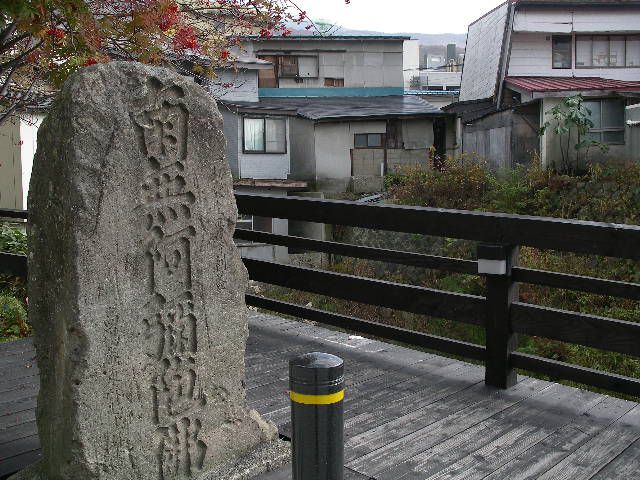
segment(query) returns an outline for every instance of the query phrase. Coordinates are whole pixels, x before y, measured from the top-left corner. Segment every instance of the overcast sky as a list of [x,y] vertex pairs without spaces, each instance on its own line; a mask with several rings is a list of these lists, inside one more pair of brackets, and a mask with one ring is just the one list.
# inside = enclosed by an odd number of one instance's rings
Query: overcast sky
[[313,19],[323,19],[350,29],[371,30],[389,33],[405,32],[414,33],[466,33],[469,23],[503,2],[503,0],[351,0],[350,5],[345,5],[345,0],[300,0],[296,2]]

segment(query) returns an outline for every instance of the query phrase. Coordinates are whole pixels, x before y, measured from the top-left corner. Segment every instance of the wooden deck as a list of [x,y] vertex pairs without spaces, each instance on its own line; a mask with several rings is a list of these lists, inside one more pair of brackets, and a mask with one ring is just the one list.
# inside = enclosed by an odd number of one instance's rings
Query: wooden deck
[[[247,386],[250,405],[278,425],[284,436],[290,431],[287,389],[287,361],[292,355],[312,351],[324,351],[344,357],[347,374],[347,396],[345,401],[346,469],[345,480],[497,479],[640,479],[640,406],[635,403],[522,376],[515,388],[505,391],[485,387],[483,367],[329,330],[308,324],[260,314],[251,314],[247,356]],[[32,343],[27,340],[0,345],[0,478],[39,459],[39,446],[34,417],[38,380]],[[263,476],[264,480],[281,480],[289,478],[288,469]]]

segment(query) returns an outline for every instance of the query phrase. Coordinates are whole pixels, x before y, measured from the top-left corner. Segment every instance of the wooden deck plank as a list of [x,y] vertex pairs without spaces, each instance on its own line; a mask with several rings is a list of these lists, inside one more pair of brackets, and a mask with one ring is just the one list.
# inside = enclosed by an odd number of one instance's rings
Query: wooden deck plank
[[640,438],[628,447],[612,461],[591,478],[594,480],[628,480],[633,478],[637,478],[640,474]]
[[0,451],[0,463],[4,462],[10,459],[10,458],[18,456],[26,452],[36,450],[40,448],[40,442],[37,433],[29,436],[26,436],[16,440],[8,444],[3,445]]
[[[249,402],[285,433],[289,432],[288,359],[298,354],[311,351],[325,351],[345,358],[347,393],[344,406],[347,465],[344,480],[422,480],[428,478],[503,480],[596,478],[622,480],[636,477],[640,467],[640,405],[535,379],[524,379],[512,390],[502,391],[484,387],[483,367],[329,329],[314,324],[260,314],[252,314],[249,319],[250,331],[245,359]],[[29,339],[12,345],[0,344],[0,476],[28,465],[40,457],[34,411],[38,382],[34,350]],[[259,480],[290,480],[290,471],[286,468],[263,476]]]
[[37,428],[35,421],[36,420],[28,422],[16,426],[7,428],[0,430],[0,447],[1,449],[3,445],[22,438],[37,434]]
[[20,470],[40,460],[42,456],[39,448],[35,450],[26,451],[21,454],[0,462],[0,477]]
[[614,423],[584,444],[578,449],[558,463],[538,478],[542,480],[584,480],[591,479],[602,470],[613,460],[621,454],[632,444],[640,438],[640,406],[636,406]]
[[547,437],[510,461],[486,477],[485,480],[500,480],[504,479],[517,480],[533,480],[554,466],[604,429],[608,427],[635,406],[635,403],[611,397],[607,397],[595,407]]
[[414,475],[396,475],[392,472],[385,472],[378,477],[382,480],[389,478],[421,478],[457,480],[464,479],[481,479],[574,419],[602,402],[602,396],[589,392],[582,392],[567,388],[557,388],[555,385],[541,394],[530,397],[519,403],[441,443],[427,452],[413,458],[411,463],[418,461],[420,465],[412,468]]
[[425,408],[399,415],[396,419],[348,440],[345,445],[346,465],[358,471],[372,476],[408,459],[464,430],[550,386],[547,382],[531,379],[525,379],[507,391],[493,389],[480,385],[472,387],[458,394],[450,396]]
[[32,373],[32,375],[25,377],[16,378],[8,380],[3,379],[0,383],[0,396],[3,396],[7,392],[14,391],[12,390],[25,388],[26,386],[39,384],[39,379],[38,375]]

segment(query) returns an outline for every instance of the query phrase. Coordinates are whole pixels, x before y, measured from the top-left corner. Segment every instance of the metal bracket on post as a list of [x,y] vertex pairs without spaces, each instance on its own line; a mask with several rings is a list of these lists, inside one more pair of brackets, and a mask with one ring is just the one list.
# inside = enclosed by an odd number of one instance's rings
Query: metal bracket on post
[[344,361],[336,356],[324,353],[309,353],[290,360],[289,364],[292,432],[292,456],[293,480],[343,480],[344,460],[344,422],[343,418],[344,380]]
[[517,384],[517,375],[515,369],[510,366],[510,354],[518,348],[518,335],[512,331],[510,321],[510,308],[512,303],[518,299],[518,283],[512,280],[512,267],[517,264],[519,247],[510,245],[494,245],[480,244],[478,248],[478,273],[485,276],[487,292],[486,342],[485,381],[487,385],[505,389]]

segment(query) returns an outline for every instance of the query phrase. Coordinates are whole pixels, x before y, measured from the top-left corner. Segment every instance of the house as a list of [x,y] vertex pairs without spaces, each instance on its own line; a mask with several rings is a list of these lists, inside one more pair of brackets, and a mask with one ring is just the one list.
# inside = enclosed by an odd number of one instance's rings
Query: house
[[22,114],[11,117],[0,126],[0,208],[27,209],[27,196],[34,154],[35,154],[38,128],[44,117],[42,112],[23,112]]
[[640,153],[628,147],[631,131],[625,124],[630,112],[628,107],[640,102],[640,0],[609,1],[605,0],[510,0],[497,7],[469,26],[459,102],[444,108],[458,116],[461,153],[478,155],[485,158],[496,168],[513,166],[518,163],[526,163],[536,154],[546,166],[557,165],[560,155],[559,137],[549,130],[540,137],[540,129],[550,117],[546,113],[566,98],[579,94],[583,96],[595,127],[589,133],[591,139],[606,144],[609,150],[598,154],[598,159],[607,162],[638,161]]
[[[211,94],[218,96],[227,140],[227,154],[237,191],[277,195],[340,196],[348,192],[363,193],[382,191],[384,174],[409,164],[428,164],[432,147],[442,154],[455,137],[453,120],[447,129],[447,119],[454,118],[422,98],[404,94],[407,77],[404,66],[413,71],[418,67],[418,44],[407,36],[333,36],[249,37],[244,39],[243,59],[232,72],[238,79],[223,78],[222,71],[217,82],[234,87],[216,94],[210,85]],[[243,217],[240,222],[247,228],[275,233],[296,235],[322,239],[325,235],[325,226],[270,218]],[[287,254],[285,248],[243,243],[243,255],[261,258],[275,257],[283,261]]]
[[[257,102],[254,91],[243,100],[222,97],[221,101],[228,144],[228,157],[235,177],[240,180],[278,181],[283,191],[293,184],[298,191],[300,182],[307,182],[310,191],[332,193],[380,191],[384,173],[406,164],[429,162],[429,149],[434,146],[443,153],[447,144],[446,114],[423,99],[404,95],[405,77],[402,66],[407,54],[405,43],[411,39],[401,36],[296,36],[264,39],[246,38],[246,54],[269,64],[269,68],[257,68],[253,74],[257,81]],[[455,132],[452,123],[449,136],[451,142]]]

